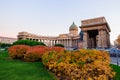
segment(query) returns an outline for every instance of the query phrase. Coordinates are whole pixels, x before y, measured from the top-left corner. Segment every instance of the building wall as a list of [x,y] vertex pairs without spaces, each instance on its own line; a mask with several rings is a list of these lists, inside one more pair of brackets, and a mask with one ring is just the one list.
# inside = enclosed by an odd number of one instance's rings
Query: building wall
[[14,42],[18,40],[15,38],[4,37],[0,37],[0,43],[12,44]]
[[26,32],[19,32],[18,36],[17,36],[19,41],[20,39],[25,40],[31,40],[45,43],[47,46],[54,46],[56,44],[62,44],[66,47],[77,47],[79,36],[80,35],[73,36],[75,35],[65,34],[60,34],[60,35],[55,37],[47,36],[40,36]]
[[[80,26],[81,29],[84,33],[84,48],[97,48],[97,47],[102,48],[109,48],[110,46],[110,34],[109,34],[111,31],[109,26],[104,17],[98,17],[100,18],[96,18],[80,21],[82,22],[82,26]],[[96,41],[92,40],[91,43],[89,39],[91,38],[89,38],[90,34],[90,33],[87,32],[92,31],[95,30],[99,32],[95,35],[97,36],[93,36],[96,37]],[[89,43],[96,44],[96,46],[94,47],[90,47],[89,44]],[[93,35],[95,34],[94,32]]]
[[[20,32],[17,37],[18,37],[18,40],[23,39],[21,40],[29,39],[27,40],[32,40],[36,41],[43,42],[48,46],[54,46],[56,44],[62,44],[66,47],[78,47],[78,43],[82,49],[83,48],[98,48],[96,47],[106,48],[110,47],[110,33],[109,35],[110,31],[111,31],[109,26],[104,17],[98,17],[100,18],[95,18],[81,21],[82,23],[81,27],[80,25],[81,31],[83,31],[83,42],[79,44],[80,37],[78,34],[78,29],[75,27],[77,27],[74,23],[70,26],[69,31],[69,33],[67,34],[61,34],[58,36],[53,37],[49,36],[40,36],[26,32]],[[97,30],[97,34],[96,34],[93,39],[91,36],[91,39],[88,32],[92,30]],[[90,45],[94,46],[92,47],[88,46]],[[96,40],[93,40],[94,39]]]

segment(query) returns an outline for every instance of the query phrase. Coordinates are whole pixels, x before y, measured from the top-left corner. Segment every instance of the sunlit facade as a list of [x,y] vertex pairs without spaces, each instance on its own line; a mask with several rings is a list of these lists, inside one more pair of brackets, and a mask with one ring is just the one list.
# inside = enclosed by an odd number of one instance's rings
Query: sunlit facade
[[62,44],[66,47],[77,47],[78,45],[79,36],[78,33],[78,28],[75,24],[74,21],[73,23],[69,28],[69,33],[65,34],[59,34],[59,36],[53,36],[55,37],[51,36],[41,36],[26,32],[19,32],[17,38],[18,36],[18,40],[31,40],[45,43],[47,46],[54,46],[56,44]]
[[16,41],[17,41],[17,38],[4,37],[0,36],[0,43],[11,44]]
[[18,36],[18,40],[32,40],[40,42],[44,42],[47,46],[54,46],[56,44],[62,44],[66,47],[72,47],[76,48],[75,47],[79,48],[80,45],[82,49],[83,48],[91,48],[89,49],[96,48],[109,48],[110,46],[110,34],[111,30],[105,18],[103,17],[99,17],[97,18],[96,18],[84,20],[81,21],[82,25],[79,27],[83,33],[83,41],[80,41],[81,37],[80,39],[81,36],[78,33],[78,28],[74,23],[73,21],[73,23],[69,28],[69,33],[67,34],[61,34],[58,36],[53,37],[49,36],[41,36],[33,34],[26,32],[19,32],[17,38]]

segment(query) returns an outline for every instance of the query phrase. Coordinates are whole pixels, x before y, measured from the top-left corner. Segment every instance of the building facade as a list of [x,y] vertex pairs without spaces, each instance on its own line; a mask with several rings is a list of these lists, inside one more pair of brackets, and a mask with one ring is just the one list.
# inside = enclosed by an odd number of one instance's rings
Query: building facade
[[101,17],[97,18],[85,20],[82,21],[82,25],[80,27],[84,34],[83,38],[84,44],[84,48],[109,48],[110,46],[110,34],[109,34],[111,31],[109,26],[107,22],[104,17]]
[[17,41],[17,38],[4,37],[0,36],[0,43],[11,44],[16,41]]
[[73,23],[69,28],[69,33],[67,34],[61,34],[58,36],[53,37],[49,36],[41,36],[33,34],[26,32],[19,32],[17,38],[18,36],[18,40],[27,40],[25,39],[30,40],[31,40],[45,43],[47,46],[54,46],[56,44],[62,44],[66,47],[72,47],[70,48],[75,47],[79,46],[78,45],[78,41],[79,37],[78,32],[78,28],[74,23],[73,21]]
[[[81,25],[80,28],[83,33],[83,38],[82,47],[85,48],[95,48],[99,47],[102,48],[106,48],[110,47],[110,33],[109,35],[110,31],[111,31],[109,26],[104,17],[101,17],[97,18],[89,19],[81,21]],[[17,38],[18,36],[18,40],[32,40],[36,41],[43,42],[48,46],[54,46],[56,44],[62,44],[66,47],[72,47],[76,48],[74,47],[79,47],[80,37],[78,33],[78,28],[74,23],[73,21],[73,23],[69,28],[69,33],[67,34],[60,34],[60,35],[55,37],[45,36],[41,36],[33,34],[26,32],[19,32]]]

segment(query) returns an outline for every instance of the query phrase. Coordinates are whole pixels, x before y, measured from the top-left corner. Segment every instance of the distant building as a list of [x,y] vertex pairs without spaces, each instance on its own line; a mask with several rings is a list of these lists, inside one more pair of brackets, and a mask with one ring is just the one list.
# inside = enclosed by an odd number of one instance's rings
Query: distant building
[[[99,48],[97,47],[104,48],[109,48],[110,46],[110,36],[109,32],[111,32],[110,28],[104,17],[101,17],[97,18],[89,19],[81,21],[82,25],[80,26],[81,30],[83,33],[82,38],[83,36],[82,40],[83,42],[82,46],[83,44],[83,48]],[[79,40],[81,40],[80,35],[78,33],[78,28],[74,23],[73,21],[73,23],[69,28],[69,33],[67,34],[60,34],[60,35],[55,37],[47,36],[41,36],[33,34],[26,32],[19,32],[17,37],[19,41],[20,40],[32,40],[36,41],[43,42],[48,46],[54,46],[56,44],[62,44],[66,47],[74,47],[74,48],[78,47]]]
[[0,36],[0,43],[11,44],[16,41],[17,41],[17,38],[4,37]]

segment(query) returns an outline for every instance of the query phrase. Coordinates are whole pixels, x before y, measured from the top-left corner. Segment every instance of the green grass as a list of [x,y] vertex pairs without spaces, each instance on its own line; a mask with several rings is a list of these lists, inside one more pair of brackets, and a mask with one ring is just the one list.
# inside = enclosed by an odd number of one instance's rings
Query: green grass
[[116,72],[116,74],[114,80],[120,80],[120,66],[115,65],[111,64],[110,66],[112,67],[114,72]]
[[[57,78],[50,72],[46,69],[42,63],[43,62],[23,62],[19,60],[12,60],[8,59],[8,55],[7,51],[3,51],[1,52],[0,50],[0,80],[57,80]],[[120,80],[120,66],[112,65],[112,64],[110,65],[116,73],[116,75],[114,79],[115,80]]]
[[50,72],[46,69],[42,63],[43,62],[23,62],[19,60],[12,60],[8,59],[8,55],[6,51],[2,51],[1,53],[0,51],[0,80],[57,80],[55,76]]

